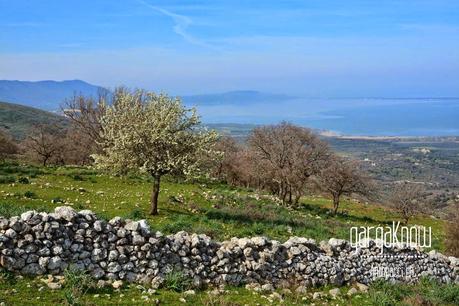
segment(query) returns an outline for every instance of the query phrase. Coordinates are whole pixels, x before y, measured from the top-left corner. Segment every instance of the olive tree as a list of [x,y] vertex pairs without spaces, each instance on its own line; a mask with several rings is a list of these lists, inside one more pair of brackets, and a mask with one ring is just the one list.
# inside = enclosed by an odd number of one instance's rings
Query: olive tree
[[104,168],[110,168],[119,172],[125,172],[129,170],[139,171],[150,174],[153,179],[150,214],[154,215],[158,214],[158,200],[161,178],[167,174],[189,174],[199,170],[200,158],[213,152],[213,145],[217,138],[216,134],[201,128],[199,117],[194,109],[188,109],[183,106],[179,98],[173,98],[163,94],[157,94],[140,90],[133,91],[119,90],[115,95],[111,105],[107,106],[104,113],[100,119],[102,146],[102,154],[93,155],[97,166]]

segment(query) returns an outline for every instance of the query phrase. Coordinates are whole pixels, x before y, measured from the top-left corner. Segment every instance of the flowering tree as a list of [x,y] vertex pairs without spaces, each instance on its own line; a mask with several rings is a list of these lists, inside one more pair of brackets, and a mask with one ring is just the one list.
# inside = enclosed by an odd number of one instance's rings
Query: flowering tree
[[107,106],[105,112],[100,121],[101,125],[102,154],[94,155],[96,166],[113,169],[120,173],[132,170],[148,173],[153,177],[153,183],[150,214],[154,215],[158,213],[158,199],[161,177],[167,174],[188,174],[199,170],[200,161],[202,157],[213,153],[213,145],[217,138],[216,133],[207,131],[201,127],[199,117],[194,109],[188,109],[183,106],[180,99],[141,90],[131,91],[124,89],[117,89],[112,106]]

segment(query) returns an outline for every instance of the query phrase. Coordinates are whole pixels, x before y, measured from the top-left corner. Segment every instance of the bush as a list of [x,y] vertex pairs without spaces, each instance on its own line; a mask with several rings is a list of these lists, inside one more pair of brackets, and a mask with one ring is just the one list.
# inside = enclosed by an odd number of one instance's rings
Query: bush
[[163,285],[164,288],[178,292],[182,292],[190,288],[191,287],[191,283],[189,278],[180,271],[178,270],[173,270],[166,274]]
[[146,217],[145,212],[142,210],[138,208],[132,209],[130,213],[126,215],[126,219],[137,220],[141,219],[145,219]]
[[84,179],[81,175],[77,174],[76,174],[72,176],[72,179],[76,181],[84,181]]
[[19,183],[24,184],[29,184],[30,182],[28,178],[26,177],[20,177],[18,180]]
[[36,198],[36,194],[34,192],[30,191],[26,191],[24,194],[24,197],[29,198]]

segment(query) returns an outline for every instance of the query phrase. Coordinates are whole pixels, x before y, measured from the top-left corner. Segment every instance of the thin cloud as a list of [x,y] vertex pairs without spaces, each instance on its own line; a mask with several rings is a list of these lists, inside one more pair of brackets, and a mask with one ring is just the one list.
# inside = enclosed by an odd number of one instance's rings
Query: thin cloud
[[177,14],[165,9],[152,5],[142,0],[137,0],[142,4],[162,14],[171,18],[174,22],[173,30],[176,34],[180,36],[186,41],[192,44],[208,48],[214,49],[214,47],[188,33],[187,30],[194,22],[188,17],[183,15]]

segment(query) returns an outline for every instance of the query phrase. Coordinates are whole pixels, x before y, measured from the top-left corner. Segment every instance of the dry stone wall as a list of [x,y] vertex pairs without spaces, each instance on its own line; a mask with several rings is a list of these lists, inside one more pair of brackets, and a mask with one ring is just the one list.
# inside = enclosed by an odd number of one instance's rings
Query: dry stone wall
[[[96,279],[124,280],[130,282],[150,283],[153,287],[159,287],[169,272],[179,271],[189,277],[195,287],[225,284],[239,285],[256,283],[274,287],[331,285],[342,285],[354,282],[367,284],[382,276],[394,281],[413,282],[426,275],[444,282],[459,282],[459,259],[445,256],[435,252],[425,253],[415,249],[399,247],[385,250],[383,257],[374,242],[370,243],[370,247],[356,250],[343,240],[334,239],[318,244],[312,239],[293,237],[283,243],[262,237],[236,238],[222,242],[213,241],[209,236],[181,232],[166,236],[158,232],[152,232],[145,220],[138,221],[124,220],[118,217],[109,221],[99,220],[93,212],[86,210],[78,212],[66,206],[56,208],[54,213],[40,213],[29,211],[8,219],[0,217],[0,265],[5,269],[23,274],[61,274],[66,269],[72,267],[89,271]],[[378,275],[375,271],[389,272],[388,275]]]

